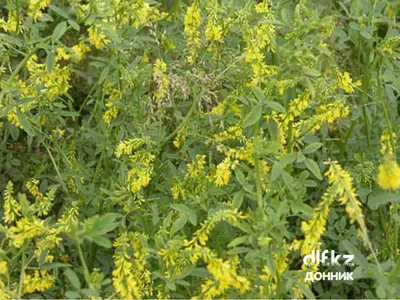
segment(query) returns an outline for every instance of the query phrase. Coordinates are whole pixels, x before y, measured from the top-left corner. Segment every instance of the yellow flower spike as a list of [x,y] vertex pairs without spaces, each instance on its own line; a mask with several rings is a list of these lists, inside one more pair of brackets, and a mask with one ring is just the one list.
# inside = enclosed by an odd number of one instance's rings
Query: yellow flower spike
[[231,163],[229,158],[227,158],[217,166],[217,168],[215,176],[215,183],[217,187],[221,187],[227,185],[231,177],[232,172],[231,171]]
[[184,23],[184,31],[187,37],[187,46],[189,53],[187,60],[191,63],[196,59],[198,55],[198,51],[201,46],[201,35],[199,29],[201,22],[201,13],[200,2],[197,0],[192,3],[192,5],[188,7],[187,12],[185,16]]
[[338,72],[337,74],[336,81],[337,85],[347,93],[353,93],[355,90],[355,88],[361,86],[361,81],[359,80],[355,82],[353,82],[352,78],[351,78],[349,73],[347,72],[342,73]]
[[382,189],[391,190],[395,190],[400,189],[400,168],[396,161],[394,156],[389,155],[384,157],[383,162],[379,167],[378,179],[378,183],[379,185]]
[[166,73],[167,69],[167,65],[166,64],[163,60],[159,59],[157,59],[154,65],[153,70],[153,78],[157,85],[157,89],[154,94],[155,97],[157,101],[160,101],[164,99],[168,96],[169,81],[168,76]]
[[43,15],[43,10],[47,8],[50,4],[51,0],[31,0],[29,1],[28,12],[28,16],[31,16],[35,21]]
[[24,280],[23,281],[23,288],[22,293],[23,295],[35,292],[36,291],[42,292],[47,290],[53,286],[55,282],[55,278],[54,276],[49,274],[46,270],[36,270],[33,275],[27,274],[23,275]]
[[106,38],[106,36],[101,28],[101,26],[99,25],[92,25],[88,30],[89,36],[89,40],[91,44],[95,46],[95,48],[99,49],[99,50],[103,49],[106,45],[108,45],[110,41]]
[[14,199],[12,194],[14,193],[13,186],[13,182],[9,181],[4,192],[4,218],[5,222],[10,223],[16,220],[17,217],[21,216],[21,212],[20,214],[21,209],[20,204],[16,201],[18,200]]
[[64,48],[58,48],[57,50],[56,61],[58,61],[63,60],[68,61],[71,57],[65,50]]
[[26,240],[32,239],[40,235],[45,233],[47,230],[44,224],[44,221],[33,218],[32,221],[25,217],[16,222],[16,225],[10,228],[9,233],[9,237],[16,248],[20,248],[24,244]]
[[115,267],[112,273],[113,279],[112,277],[114,288],[122,298],[126,298],[135,299],[147,297],[152,295],[152,287],[151,274],[146,265],[147,263],[146,258],[148,254],[147,250],[145,250],[140,234],[123,232],[114,242],[114,247],[116,248],[114,256],[114,261]]
[[8,265],[6,261],[0,260],[0,275],[3,274],[7,274],[8,272]]

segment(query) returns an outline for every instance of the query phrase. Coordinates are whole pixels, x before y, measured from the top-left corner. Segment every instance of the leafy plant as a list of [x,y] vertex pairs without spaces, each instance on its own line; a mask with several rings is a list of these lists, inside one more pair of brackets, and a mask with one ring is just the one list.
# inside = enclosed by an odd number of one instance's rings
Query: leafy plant
[[[69,1],[57,0],[0,0],[0,206],[0,298],[398,298],[400,294],[400,225],[399,210],[400,168],[397,161],[398,152],[400,73],[399,2],[368,0],[336,1],[140,0]],[[311,251],[324,249],[355,255],[353,281],[307,280],[309,272],[348,272],[343,266],[305,266],[302,258]]]

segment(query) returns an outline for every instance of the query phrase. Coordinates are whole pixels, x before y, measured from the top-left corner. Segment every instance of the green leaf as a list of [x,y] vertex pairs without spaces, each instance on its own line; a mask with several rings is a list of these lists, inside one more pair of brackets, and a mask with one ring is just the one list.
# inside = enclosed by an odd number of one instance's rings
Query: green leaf
[[321,75],[321,74],[318,70],[310,68],[304,67],[303,69],[303,73],[306,75],[313,77],[317,77]]
[[93,242],[102,247],[110,249],[112,246],[112,244],[110,240],[109,239],[102,236],[99,236],[94,239],[93,238]]
[[245,118],[243,122],[243,128],[249,127],[250,126],[254,124],[261,118],[262,114],[262,110],[260,105],[257,105],[257,106],[253,108]]
[[92,241],[100,236],[101,236],[114,229],[118,224],[116,221],[121,215],[117,213],[107,213],[101,216],[96,215],[86,220],[83,225],[83,228],[80,234],[81,234],[82,238],[86,238]]
[[236,193],[235,194],[232,201],[232,208],[235,209],[239,209],[241,206],[243,202],[244,198],[244,193],[241,191],[240,191]]
[[70,18],[69,17],[69,16],[66,12],[66,11],[61,8],[58,7],[53,5],[49,5],[49,8],[59,15],[65,18],[66,19]]
[[379,206],[384,205],[388,203],[392,203],[396,202],[400,203],[400,194],[399,192],[395,193],[391,193],[383,191],[372,195],[368,198],[368,205],[372,210],[376,210]]
[[306,146],[303,151],[304,154],[308,154],[312,153],[316,151],[323,146],[323,143],[317,142],[313,142],[315,143],[312,143]]
[[273,181],[277,179],[282,173],[283,172],[283,168],[278,164],[280,163],[275,163],[272,168],[271,175],[271,180]]
[[48,50],[46,60],[46,65],[47,73],[52,73],[53,70],[55,65],[55,57],[54,52]]
[[61,38],[64,34],[67,28],[67,24],[64,20],[63,22],[59,23],[54,30],[52,36],[52,42],[53,44]]
[[79,290],[81,285],[78,277],[75,272],[71,269],[66,269],[64,272],[64,274],[70,282],[75,289],[78,290]]
[[292,163],[296,161],[297,157],[297,153],[290,153],[292,154],[288,154],[282,155],[279,161],[279,163],[281,166],[285,166]]
[[172,225],[170,233],[171,238],[177,231],[178,231],[187,223],[188,219],[187,215],[183,215],[176,219]]
[[320,169],[318,165],[314,160],[307,158],[306,157],[305,164],[309,171],[311,171],[317,179],[321,180],[323,179],[322,176]]
[[183,204],[171,204],[171,208],[177,211],[182,212],[189,214],[193,212],[187,205]]
[[193,211],[193,212],[188,215],[188,217],[189,221],[192,225],[197,226],[197,217],[196,212]]
[[235,247],[243,243],[247,243],[248,239],[249,241],[249,236],[247,235],[243,236],[241,236],[236,238],[231,241],[228,245],[229,248]]
[[343,247],[347,250],[348,254],[354,255],[355,259],[355,263],[356,261],[363,269],[367,269],[368,267],[368,262],[366,258],[352,243],[347,240],[344,240],[342,243]]
[[259,102],[264,102],[265,100],[265,96],[263,91],[259,88],[255,86],[252,86],[251,89],[253,93]]
[[272,101],[268,101],[267,103],[266,101],[266,106],[278,112],[282,113],[286,113],[286,111],[284,107],[280,104],[276,102]]
[[26,131],[28,135],[32,136],[36,135],[34,133],[34,130],[31,124],[23,113],[19,110],[17,110],[17,115],[18,119],[21,124],[21,125],[25,132]]

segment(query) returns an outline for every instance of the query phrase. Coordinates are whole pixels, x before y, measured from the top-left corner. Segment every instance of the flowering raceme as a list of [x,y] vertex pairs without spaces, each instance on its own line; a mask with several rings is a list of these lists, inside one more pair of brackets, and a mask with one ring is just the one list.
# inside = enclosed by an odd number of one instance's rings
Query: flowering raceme
[[100,50],[104,48],[110,42],[107,38],[100,25],[92,25],[88,30],[89,36],[89,40],[91,44],[95,46],[95,48]]
[[192,5],[188,7],[185,17],[184,22],[185,29],[184,30],[187,37],[187,46],[189,54],[187,58],[189,62],[193,62],[196,58],[198,54],[197,52],[201,46],[201,35],[199,31],[199,28],[201,24],[201,13],[200,2],[199,0],[195,0]]
[[383,189],[394,190],[400,189],[400,168],[395,159],[393,156],[388,156],[384,157],[383,163],[379,166],[378,181],[379,186]]

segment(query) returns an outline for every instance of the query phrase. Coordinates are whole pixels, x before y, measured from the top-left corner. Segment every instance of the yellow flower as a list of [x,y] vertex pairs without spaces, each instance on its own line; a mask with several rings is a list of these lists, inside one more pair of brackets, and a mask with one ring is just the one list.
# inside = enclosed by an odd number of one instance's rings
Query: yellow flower
[[395,159],[393,156],[386,156],[383,161],[383,163],[379,166],[378,181],[379,186],[383,189],[387,189],[394,190],[400,189],[400,168]]
[[207,23],[205,31],[205,35],[207,39],[207,40],[211,41],[222,42],[222,26],[216,22],[215,18],[210,18],[208,22]]
[[19,248],[23,245],[25,241],[33,238],[39,235],[44,233],[46,230],[44,223],[44,221],[35,218],[31,221],[26,217],[16,222],[16,226],[11,227],[9,231],[11,240],[15,247]]
[[23,23],[22,14],[20,14],[15,10],[9,10],[8,14],[8,18],[5,22],[4,18],[0,18],[0,28],[7,32],[18,32],[16,31],[22,32],[23,28]]
[[99,49],[103,49],[110,41],[106,38],[106,36],[102,30],[100,25],[92,25],[88,30],[89,36],[89,40],[91,44],[95,46],[95,48]]
[[3,274],[7,274],[8,272],[8,265],[6,261],[0,260],[0,275]]
[[353,83],[352,78],[351,78],[349,73],[347,72],[342,73],[338,72],[337,75],[336,82],[338,86],[346,92],[349,93],[353,93],[356,87],[362,86],[361,85],[361,81],[359,80]]
[[116,252],[114,256],[114,260],[115,268],[112,273],[113,284],[116,290],[122,298],[137,299],[152,295],[152,285],[151,274],[146,265],[147,263],[146,259],[148,253],[143,244],[145,237],[135,233],[127,234],[129,233],[124,232],[115,240],[114,245]]
[[207,269],[214,278],[214,280],[208,279],[202,284],[201,289],[204,294],[204,298],[208,299],[212,299],[222,295],[225,291],[231,287],[237,289],[241,294],[249,290],[250,286],[250,281],[246,277],[237,275],[237,261],[224,261],[219,258],[212,258],[207,265]]
[[79,44],[72,46],[71,50],[73,55],[72,58],[74,62],[78,62],[82,60],[84,57],[85,53],[89,52],[90,50],[90,48],[88,46],[87,47],[83,41],[80,41]]
[[23,286],[22,294],[26,294],[35,292],[36,291],[42,292],[47,290],[53,286],[55,282],[55,278],[54,276],[47,273],[48,272],[44,270],[38,271],[40,270],[36,270],[33,275],[27,274],[24,275]]
[[58,48],[57,50],[56,61],[62,60],[66,60],[66,61],[70,59],[71,56],[67,53],[66,52],[64,48]]
[[50,5],[51,0],[31,0],[29,1],[28,12],[28,16],[32,16],[33,19],[36,20],[42,16],[43,15],[42,11]]
[[153,78],[157,85],[157,89],[154,94],[156,99],[159,101],[167,97],[168,95],[168,91],[169,81],[168,77],[166,73],[167,69],[167,65],[166,64],[163,60],[159,59],[157,59],[154,65],[153,72]]
[[14,191],[13,188],[13,182],[9,181],[4,192],[4,218],[5,222],[10,223],[16,220],[16,216],[17,217],[21,216],[20,212],[21,208],[19,203],[14,199],[12,195]]
[[392,146],[392,141],[393,141],[395,145],[396,141],[396,133],[392,132],[391,134],[390,131],[386,129],[387,130],[384,130],[380,138],[381,150],[381,154],[385,155],[386,153],[390,155],[393,155],[394,153],[393,144]]
[[187,37],[187,47],[189,51],[188,62],[192,62],[196,59],[198,50],[201,46],[201,36],[199,30],[201,23],[201,13],[200,4],[198,0],[196,0],[192,5],[188,7],[187,12],[185,16],[184,23],[184,31]]
[[221,187],[227,185],[231,177],[231,165],[230,160],[231,159],[227,158],[217,166],[217,168],[215,176],[215,182],[216,186]]

